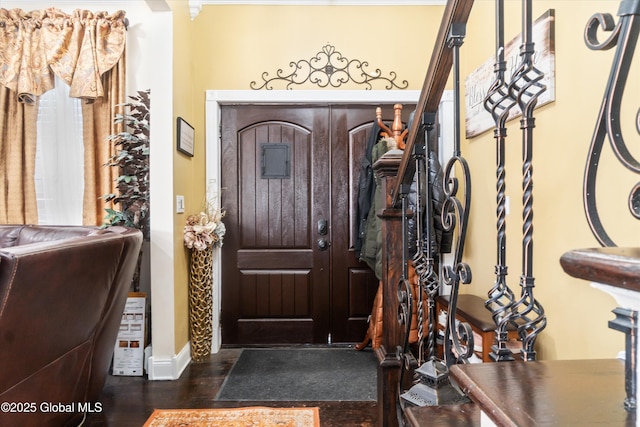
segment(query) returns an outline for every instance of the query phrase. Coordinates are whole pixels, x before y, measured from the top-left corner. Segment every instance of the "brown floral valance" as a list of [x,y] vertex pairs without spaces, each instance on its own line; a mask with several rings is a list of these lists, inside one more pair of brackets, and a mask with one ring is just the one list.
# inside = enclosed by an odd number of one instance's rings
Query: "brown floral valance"
[[90,100],[102,97],[104,93],[101,76],[117,64],[125,49],[126,35],[125,12],[119,11],[111,15],[104,12],[91,12],[84,10],[76,10],[71,16],[55,8],[25,12],[20,9],[9,10],[0,8],[0,83],[10,89],[17,92],[21,101],[27,103],[33,103],[34,99],[54,87],[54,73],[70,86],[70,96]]

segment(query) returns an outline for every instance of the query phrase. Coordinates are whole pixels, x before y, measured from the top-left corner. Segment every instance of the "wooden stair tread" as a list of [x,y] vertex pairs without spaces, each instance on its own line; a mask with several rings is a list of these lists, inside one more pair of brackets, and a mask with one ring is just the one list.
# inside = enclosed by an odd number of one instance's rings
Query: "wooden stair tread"
[[618,426],[635,425],[635,414],[624,410],[625,388],[624,362],[616,359],[604,359],[602,360],[559,360],[528,362],[519,361],[463,365],[455,365],[450,368],[451,379],[476,403],[478,407],[498,425],[512,425],[521,427],[536,426],[597,425]]

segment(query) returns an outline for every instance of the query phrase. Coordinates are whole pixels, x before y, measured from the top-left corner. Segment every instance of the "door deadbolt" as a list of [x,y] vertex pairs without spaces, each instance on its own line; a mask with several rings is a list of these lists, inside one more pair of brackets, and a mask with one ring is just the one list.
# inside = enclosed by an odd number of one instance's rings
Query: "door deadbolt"
[[328,224],[327,220],[319,220],[317,224],[317,231],[319,235],[327,235],[328,231]]

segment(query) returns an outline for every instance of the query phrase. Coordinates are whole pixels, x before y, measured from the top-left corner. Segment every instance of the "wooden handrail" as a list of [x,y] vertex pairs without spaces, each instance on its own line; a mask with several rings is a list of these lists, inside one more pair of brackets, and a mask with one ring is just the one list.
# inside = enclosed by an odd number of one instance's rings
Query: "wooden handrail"
[[446,5],[437,38],[415,112],[414,119],[409,129],[404,155],[398,171],[398,178],[392,191],[393,206],[397,206],[400,200],[400,190],[403,184],[409,184],[413,178],[414,166],[410,160],[421,122],[420,118],[425,113],[436,113],[453,64],[453,51],[447,42],[453,24],[466,24],[475,0],[449,0]]

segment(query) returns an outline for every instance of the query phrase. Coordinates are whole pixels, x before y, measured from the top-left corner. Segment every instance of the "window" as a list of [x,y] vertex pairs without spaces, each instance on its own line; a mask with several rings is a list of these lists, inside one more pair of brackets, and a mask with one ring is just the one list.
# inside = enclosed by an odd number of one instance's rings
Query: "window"
[[82,225],[84,180],[84,155],[81,99],[69,98],[69,87],[61,80],[56,77],[55,88],[41,96],[38,114],[35,179],[39,224],[58,225]]

